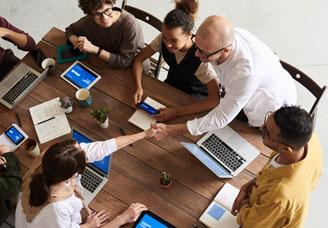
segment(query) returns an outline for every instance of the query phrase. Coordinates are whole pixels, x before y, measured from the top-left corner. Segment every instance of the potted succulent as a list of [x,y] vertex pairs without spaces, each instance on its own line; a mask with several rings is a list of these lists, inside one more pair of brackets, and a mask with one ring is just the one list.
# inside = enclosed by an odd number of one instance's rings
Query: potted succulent
[[161,174],[159,181],[160,182],[160,186],[163,188],[170,188],[172,183],[171,180],[170,176],[166,171],[162,171]]
[[108,118],[108,110],[105,108],[101,108],[97,109],[93,109],[90,114],[92,116],[96,119],[101,128],[107,128],[108,126],[109,121]]
[[63,97],[65,98],[60,98],[61,107],[63,108],[65,113],[69,113],[72,112],[73,108],[73,102],[72,98],[68,97]]

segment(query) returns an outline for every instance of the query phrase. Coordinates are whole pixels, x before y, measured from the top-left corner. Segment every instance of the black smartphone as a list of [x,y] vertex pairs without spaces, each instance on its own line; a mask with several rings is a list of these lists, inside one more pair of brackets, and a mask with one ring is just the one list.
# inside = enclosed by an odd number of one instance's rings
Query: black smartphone
[[31,54],[33,58],[40,67],[41,67],[42,62],[45,58],[46,60],[46,57],[44,53],[43,53],[41,49],[35,49],[37,50],[30,51],[30,55]]
[[141,102],[138,104],[137,103],[137,108],[141,109],[152,115],[159,114],[160,112],[160,111],[151,106],[143,101]]

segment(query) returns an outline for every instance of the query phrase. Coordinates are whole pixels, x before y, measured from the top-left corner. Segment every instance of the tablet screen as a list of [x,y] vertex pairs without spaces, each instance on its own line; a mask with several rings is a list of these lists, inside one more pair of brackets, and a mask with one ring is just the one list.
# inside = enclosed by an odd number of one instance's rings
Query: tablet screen
[[[107,156],[101,160],[100,161],[96,161],[92,163],[91,164],[97,168],[99,170],[100,170],[107,175],[109,174],[110,154],[109,156]],[[73,130],[72,134],[72,138],[79,143],[89,143],[93,141],[87,137],[79,132],[75,130]]]
[[13,126],[11,126],[5,133],[8,138],[16,145],[19,145],[25,138],[25,136]]
[[133,227],[138,228],[174,228],[176,227],[161,218],[158,216],[149,211],[143,211],[138,218],[136,222]]
[[89,86],[99,77],[96,75],[86,67],[79,63],[75,63],[65,74],[63,77],[67,80],[69,81],[77,87],[80,88],[89,88]]

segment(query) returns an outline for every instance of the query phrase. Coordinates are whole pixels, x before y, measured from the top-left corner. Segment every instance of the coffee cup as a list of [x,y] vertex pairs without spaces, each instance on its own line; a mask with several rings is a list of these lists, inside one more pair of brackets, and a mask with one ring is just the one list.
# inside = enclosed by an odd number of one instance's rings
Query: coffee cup
[[91,106],[93,101],[93,99],[92,98],[89,90],[84,88],[80,88],[82,89],[78,89],[76,93],[76,97],[79,102],[80,106],[85,107]]
[[48,67],[49,68],[48,71],[48,75],[51,76],[56,74],[56,71],[55,67],[56,61],[52,58],[47,58],[43,60],[41,64],[42,67],[45,71]]
[[25,149],[28,154],[34,157],[38,157],[40,154],[40,149],[38,144],[34,139],[30,138],[28,138],[25,143]]

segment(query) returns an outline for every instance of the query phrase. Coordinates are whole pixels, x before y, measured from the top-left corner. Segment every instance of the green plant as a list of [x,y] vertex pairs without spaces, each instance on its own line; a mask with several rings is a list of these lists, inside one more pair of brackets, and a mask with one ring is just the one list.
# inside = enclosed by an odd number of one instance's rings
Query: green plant
[[92,112],[91,110],[90,115],[98,121],[100,122],[98,123],[104,123],[106,121],[108,112],[107,108],[101,108],[97,109],[92,109]]
[[162,170],[160,180],[160,184],[166,186],[170,184],[171,183],[171,179],[169,174],[167,172],[163,171]]

